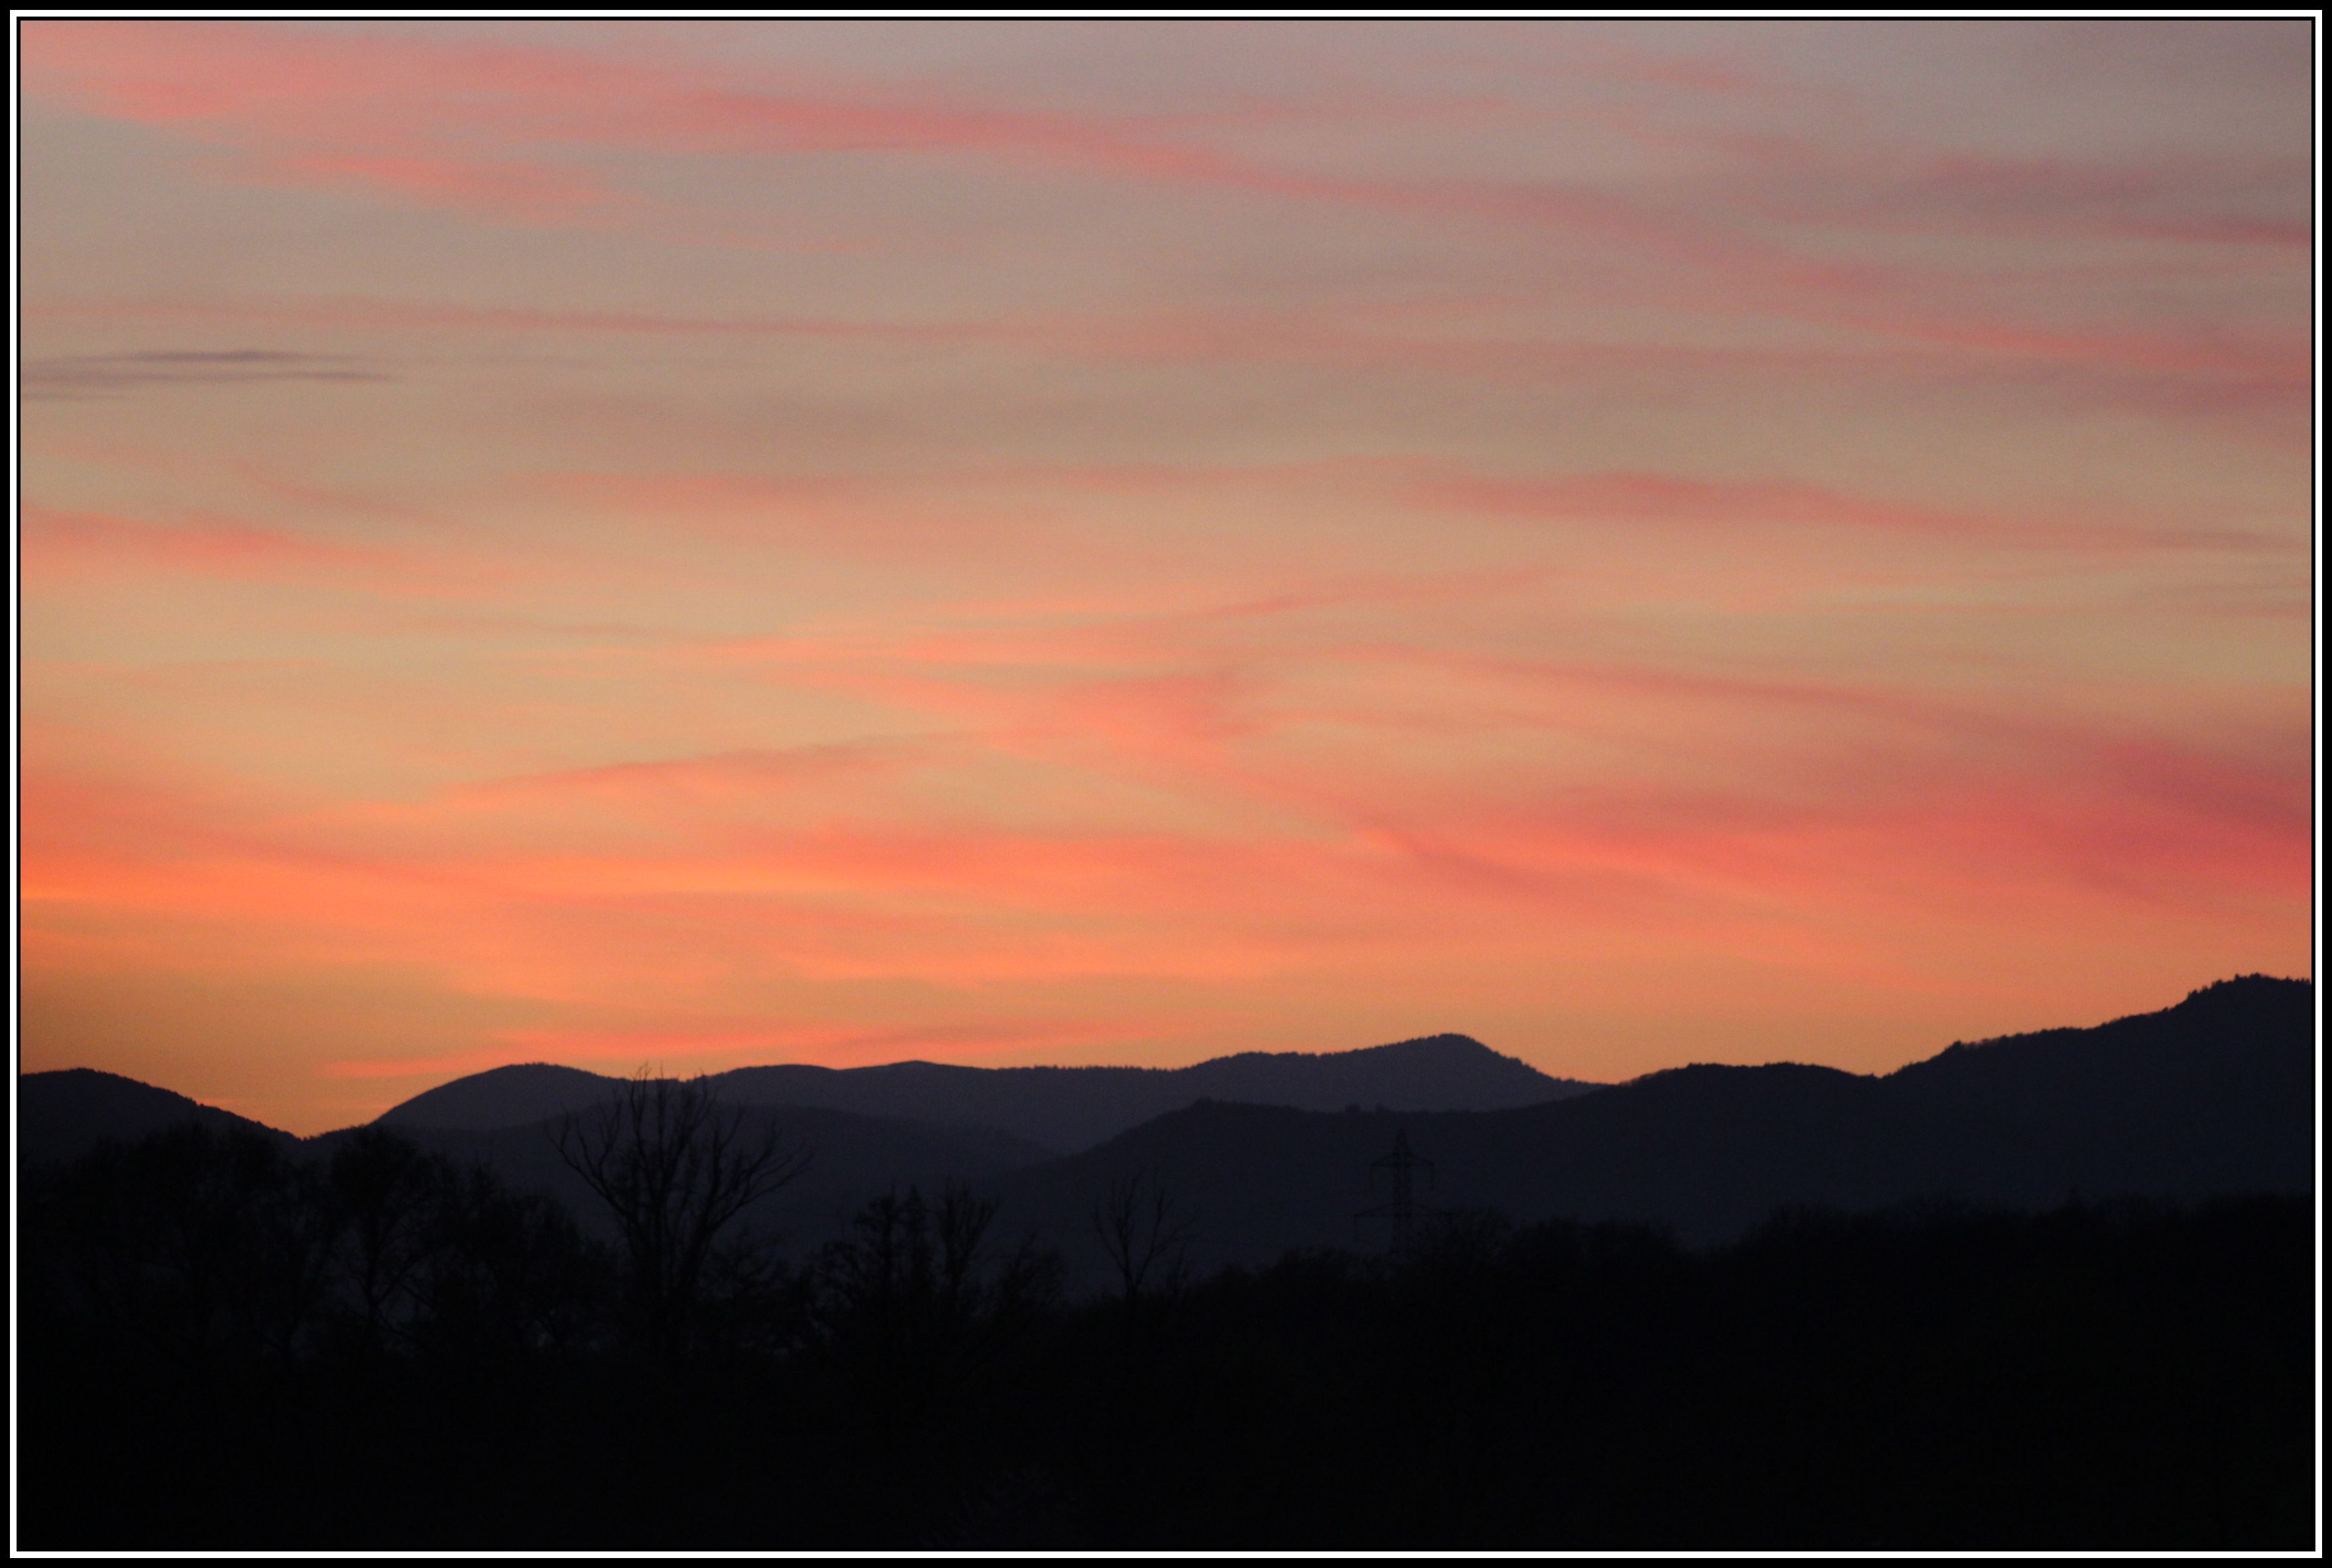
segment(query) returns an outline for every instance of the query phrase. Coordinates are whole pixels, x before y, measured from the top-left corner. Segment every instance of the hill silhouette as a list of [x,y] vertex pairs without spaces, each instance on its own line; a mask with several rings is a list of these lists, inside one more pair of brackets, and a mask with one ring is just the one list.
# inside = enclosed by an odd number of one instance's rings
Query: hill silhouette
[[[1180,1068],[756,1067],[712,1076],[727,1099],[817,1153],[808,1171],[747,1217],[798,1256],[842,1233],[855,1205],[893,1188],[968,1181],[1001,1203],[1000,1224],[1061,1250],[1075,1287],[1095,1288],[1106,1275],[1090,1217],[1113,1187],[1138,1175],[1196,1228],[1191,1266],[1264,1265],[1292,1248],[1384,1245],[1352,1217],[1387,1196],[1369,1186],[1369,1168],[1403,1130],[1436,1171],[1418,1199],[1439,1209],[1495,1209],[1524,1223],[1550,1219],[1651,1224],[1694,1246],[1736,1238],[1782,1208],[1869,1210],[1930,1197],[2037,1210],[2078,1196],[2191,1197],[2313,1190],[2315,1056],[2311,982],[2249,975],[2203,987],[2173,1008],[2100,1024],[1964,1043],[1882,1076],[1798,1064],[1680,1066],[1590,1093],[1452,1035],[1323,1056],[1252,1054]],[[379,1120],[435,1152],[491,1166],[511,1188],[557,1197],[592,1225],[603,1219],[552,1150],[544,1122],[603,1101],[620,1080],[540,1064],[473,1075],[408,1101]],[[77,1070],[20,1078],[20,1151],[50,1160],[185,1118],[242,1119],[117,1076]],[[1173,1106],[1066,1156],[1008,1124],[1039,1127],[1065,1143],[1160,1101]],[[1533,1094],[1535,1085],[1556,1093],[1496,1109],[1376,1108],[1387,1104]],[[830,1103],[842,1098],[938,1113],[875,1114]],[[302,1145],[327,1153],[340,1133]]]
[[20,1167],[38,1167],[76,1159],[102,1141],[129,1143],[169,1126],[194,1122],[222,1131],[238,1127],[287,1141],[291,1135],[225,1111],[125,1076],[86,1067],[19,1076],[16,1149]]
[[1734,1239],[1784,1207],[1868,1210],[1930,1197],[2037,1210],[2079,1196],[2196,1197],[2219,1193],[2311,1190],[2315,1132],[2312,985],[2255,976],[2214,983],[2161,1012],[1954,1047],[1881,1077],[1802,1065],[1688,1066],[1557,1103],[1486,1113],[1328,1114],[1219,1101],[1172,1113],[1077,1155],[1010,1173],[996,1188],[1006,1209],[1064,1248],[1075,1279],[1097,1283],[1104,1262],[1085,1231],[1095,1198],[1135,1174],[1169,1192],[1197,1230],[1192,1266],[1264,1265],[1293,1247],[1348,1247],[1371,1238],[1352,1217],[1386,1196],[1369,1186],[1369,1168],[1402,1130],[1436,1171],[1419,1200],[1443,1209],[1495,1209],[1523,1223],[1549,1219],[1651,1223],[1696,1246]]
[[[1349,1051],[1331,1053],[1244,1053],[1172,1069],[1130,1066],[977,1067],[915,1061],[842,1070],[802,1064],[742,1067],[711,1076],[730,1103],[793,1105],[1000,1131],[1056,1153],[1075,1152],[1157,1116],[1209,1098],[1334,1111],[1352,1104],[1418,1111],[1484,1110],[1519,1107],[1586,1093],[1600,1086],[1551,1076],[1462,1035],[1445,1034]],[[597,1103],[618,1080],[573,1068],[539,1064],[499,1068],[453,1081],[401,1103],[378,1119],[384,1126],[482,1131],[529,1123]]]
[[613,1092],[620,1079],[554,1064],[536,1063],[499,1067],[458,1078],[410,1098],[376,1118],[376,1123],[407,1130],[428,1128],[479,1132],[530,1124],[598,1104]]
[[[658,1176],[714,1153],[669,1143],[589,1202],[553,1149],[549,1122],[489,1130],[354,1128],[301,1143],[108,1074],[33,1075],[18,1096],[51,1148],[72,1127],[101,1146],[24,1181],[18,1245],[27,1539],[57,1548],[284,1549],[2305,1549],[2313,1527],[2313,986],[2245,976],[2152,1015],[1961,1046],[1880,1077],[1801,1065],[1684,1067],[1568,1100],[1494,1111],[1320,1111],[1208,1099],[1058,1159],[1006,1133],[799,1106],[742,1106],[742,1149],[770,1126],[819,1160],[748,1217],[753,1232],[790,1231],[787,1249],[708,1243]],[[1135,1175],[1172,1201],[1156,1232],[1194,1235],[1194,1280],[1173,1267],[1114,1277],[1088,1219]],[[1401,1133],[1438,1171],[1411,1246],[1352,1248],[1370,1166]],[[157,1132],[131,1144],[106,1132],[143,1117]],[[639,1085],[636,1111],[683,1086]],[[674,1227],[702,1260],[678,1269]]]
[[[811,1159],[798,1177],[750,1216],[754,1229],[796,1253],[811,1249],[847,1229],[849,1215],[863,1202],[894,1187],[980,1181],[1052,1157],[1048,1150],[1005,1133],[811,1107],[744,1105],[744,1132],[750,1136],[773,1124],[787,1149],[808,1152]],[[345,1129],[304,1139],[139,1081],[87,1068],[20,1075],[17,1145],[21,1169],[37,1171],[76,1160],[103,1143],[128,1145],[166,1128],[192,1123],[223,1133],[239,1129],[259,1134],[303,1162],[326,1162],[361,1129]],[[543,1100],[549,1109],[530,1122],[481,1130],[401,1125],[395,1130],[425,1151],[487,1170],[513,1190],[554,1198],[590,1229],[605,1228],[609,1216],[556,1152],[551,1125],[567,1111],[599,1104],[616,1081],[564,1068],[548,1068],[538,1080],[569,1088],[578,1080],[588,1093]],[[527,1079],[539,1070],[515,1067],[502,1071]]]

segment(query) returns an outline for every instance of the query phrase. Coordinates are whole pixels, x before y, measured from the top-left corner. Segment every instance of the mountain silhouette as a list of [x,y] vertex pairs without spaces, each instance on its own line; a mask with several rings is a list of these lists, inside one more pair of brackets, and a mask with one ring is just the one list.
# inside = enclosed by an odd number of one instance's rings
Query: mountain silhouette
[[2315,1144],[2313,985],[2253,975],[2205,987],[2170,1009],[2106,1023],[1962,1045],[1880,1077],[1804,1065],[1683,1066],[1560,1102],[1486,1113],[1329,1114],[1219,1101],[1177,1111],[1076,1155],[1009,1173],[996,1187],[1006,1210],[1064,1249],[1075,1276],[1095,1284],[1102,1259],[1088,1233],[1093,1205],[1116,1183],[1138,1174],[1196,1227],[1192,1266],[1263,1265],[1292,1248],[1385,1244],[1352,1218],[1387,1196],[1369,1185],[1370,1167],[1403,1133],[1436,1171],[1416,1198],[1439,1209],[1495,1209],[1521,1222],[1549,1219],[1650,1222],[1696,1246],[1733,1239],[1787,1206],[1868,1210],[1926,1198],[2041,1209],[2074,1198],[2311,1190]]
[[[2038,1210],[2070,1199],[2311,1191],[2316,1129],[2313,988],[2309,981],[2246,976],[2202,988],[2171,1009],[2101,1024],[1962,1044],[1881,1076],[1806,1065],[1685,1066],[1590,1092],[1452,1035],[1328,1056],[1247,1054],[1180,1069],[757,1066],[713,1076],[730,1102],[817,1154],[802,1178],[756,1205],[749,1222],[798,1252],[841,1233],[855,1206],[886,1190],[961,1180],[999,1200],[1003,1229],[1059,1248],[1075,1286],[1094,1288],[1104,1273],[1091,1216],[1113,1188],[1137,1175],[1195,1228],[1190,1266],[1266,1265],[1292,1248],[1385,1245],[1352,1217],[1386,1200],[1369,1173],[1402,1133],[1434,1169],[1417,1199],[1435,1209],[1495,1209],[1521,1222],[1552,1219],[1649,1222],[1696,1246],[1736,1238],[1784,1207],[1869,1210],[1926,1198]],[[511,1187],[559,1198],[592,1224],[602,1217],[554,1150],[548,1123],[605,1100],[619,1079],[539,1064],[473,1075],[407,1101],[379,1122],[442,1153],[490,1165]],[[259,1125],[121,1076],[80,1069],[19,1078],[19,1151],[24,1162],[68,1158],[104,1137],[127,1140],[180,1119]],[[299,1145],[325,1152],[354,1129]]]
[[[601,1177],[605,1203],[559,1158],[557,1114],[493,1129],[354,1127],[302,1142],[111,1074],[32,1074],[19,1090],[20,1207],[28,1529],[61,1546],[1042,1550],[1268,1548],[2278,1549],[2310,1540],[2316,1045],[2312,984],[2253,976],[2207,987],[2163,1012],[1961,1046],[1882,1076],[1797,1064],[1685,1066],[1572,1098],[1494,1110],[1335,1110],[1200,1099],[1061,1157],[1005,1132],[798,1105],[731,1105],[749,1156],[767,1128],[814,1162],[713,1240],[689,1218],[713,1190],[685,1175],[702,1143]],[[1397,1171],[1438,1209],[1386,1257],[1387,1230],[1358,1229]],[[610,1079],[523,1068],[494,1086],[605,1093]],[[59,1152],[161,1133],[60,1170]]]
[[172,1125],[193,1121],[223,1131],[238,1127],[287,1141],[290,1135],[221,1109],[125,1076],[86,1067],[20,1075],[18,1081],[16,1149],[20,1168],[36,1167],[74,1160],[104,1141],[128,1143]]
[[[1049,1150],[991,1129],[867,1116],[818,1107],[743,1105],[741,1131],[749,1141],[774,1123],[785,1149],[809,1152],[808,1164],[797,1179],[756,1209],[750,1220],[763,1236],[781,1237],[787,1251],[805,1251],[846,1230],[849,1217],[867,1198],[917,1183],[935,1191],[950,1181],[976,1183],[1051,1157]],[[20,1076],[17,1148],[24,1171],[57,1165],[86,1154],[103,1142],[128,1144],[170,1126],[194,1122],[221,1132],[240,1128],[275,1140],[300,1159],[327,1160],[360,1129],[350,1128],[304,1139],[127,1077],[86,1068]],[[487,1168],[513,1190],[543,1194],[563,1202],[588,1227],[606,1223],[606,1211],[559,1155],[554,1136],[561,1109],[523,1123],[479,1131],[403,1125],[396,1131],[427,1151]],[[592,1091],[576,1108],[599,1104],[611,1080],[577,1072]]]
[[453,1080],[399,1104],[376,1119],[376,1123],[408,1132],[424,1128],[480,1132],[531,1124],[599,1104],[614,1094],[620,1079],[553,1064],[535,1063],[500,1067]]
[[[1211,1098],[1330,1111],[1354,1104],[1414,1111],[1486,1110],[1519,1107],[1587,1093],[1600,1086],[1551,1076],[1462,1035],[1446,1034],[1338,1053],[1244,1053],[1174,1069],[1115,1066],[975,1067],[916,1061],[848,1069],[798,1065],[743,1067],[711,1076],[729,1103],[794,1105],[1002,1132],[1057,1153],[1079,1151],[1161,1114]],[[453,1081],[402,1103],[378,1119],[387,1127],[483,1131],[530,1123],[595,1104],[611,1093],[617,1080],[572,1068],[539,1064],[499,1068]]]

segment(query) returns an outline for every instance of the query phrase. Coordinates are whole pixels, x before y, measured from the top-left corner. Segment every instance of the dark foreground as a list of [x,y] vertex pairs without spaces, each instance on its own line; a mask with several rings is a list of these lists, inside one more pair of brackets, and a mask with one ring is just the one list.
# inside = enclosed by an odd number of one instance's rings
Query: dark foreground
[[1934,1209],[1868,1218],[1782,1217],[1737,1248],[1695,1255],[1637,1229],[1446,1220],[1396,1261],[1329,1253],[1177,1286],[1169,1246],[1130,1295],[1065,1305],[1047,1258],[999,1244],[1008,1220],[962,1193],[877,1204],[808,1271],[788,1271],[736,1247],[702,1257],[599,1248],[560,1211],[376,1138],[317,1167],[263,1143],[184,1130],[33,1183],[20,1238],[19,1536],[27,1548],[1255,1547],[2306,1548],[2314,1544],[2313,1205],[2304,1197],[2224,1200],[2184,1209],[2088,1204],[2032,1218]]

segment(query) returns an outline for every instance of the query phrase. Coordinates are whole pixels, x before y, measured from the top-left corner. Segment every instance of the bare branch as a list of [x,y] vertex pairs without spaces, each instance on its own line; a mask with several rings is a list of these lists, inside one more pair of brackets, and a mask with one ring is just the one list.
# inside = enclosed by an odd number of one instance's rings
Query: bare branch
[[1185,1254],[1197,1233],[1195,1225],[1178,1211],[1170,1193],[1162,1187],[1153,1188],[1144,1201],[1144,1175],[1139,1171],[1113,1182],[1107,1199],[1091,1212],[1089,1223],[1119,1276],[1123,1299],[1130,1303],[1138,1299],[1153,1281],[1153,1272],[1165,1266],[1158,1283],[1171,1290],[1180,1284]]
[[621,1229],[630,1269],[632,1302],[643,1334],[666,1353],[678,1353],[695,1312],[705,1272],[722,1234],[752,1204],[795,1180],[809,1163],[810,1151],[788,1146],[773,1122],[749,1134],[744,1109],[723,1106],[709,1081],[650,1077],[644,1072],[628,1080],[616,1096],[596,1109],[563,1118],[553,1134],[560,1158],[610,1209]]

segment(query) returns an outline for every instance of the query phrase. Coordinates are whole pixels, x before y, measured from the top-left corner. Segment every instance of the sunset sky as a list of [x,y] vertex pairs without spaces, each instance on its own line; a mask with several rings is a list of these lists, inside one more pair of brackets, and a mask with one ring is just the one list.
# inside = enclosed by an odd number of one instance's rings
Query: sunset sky
[[306,1133],[351,1123],[457,1074],[521,1060],[690,1072],[771,1061],[1180,1064],[1242,1048],[1331,1050],[1455,1029],[1555,1074],[1609,1080],[1689,1061],[1803,1060],[1879,1071],[1970,1037],[2149,1010],[2235,971],[2311,974],[2311,24],[2296,22],[32,22],[21,24],[22,1068],[104,1067]]

